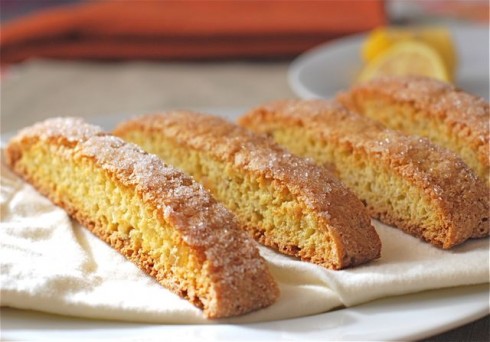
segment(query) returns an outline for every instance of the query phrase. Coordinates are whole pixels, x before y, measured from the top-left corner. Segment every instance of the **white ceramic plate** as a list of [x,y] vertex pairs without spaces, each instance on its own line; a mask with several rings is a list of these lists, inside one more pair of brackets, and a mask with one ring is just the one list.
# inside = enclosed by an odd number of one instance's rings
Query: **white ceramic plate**
[[46,341],[65,340],[103,340],[108,339],[122,341],[127,340],[160,341],[166,338],[173,340],[198,341],[208,340],[219,341],[238,341],[289,340],[306,341],[321,340],[350,341],[373,340],[416,340],[435,335],[478,319],[489,313],[488,294],[488,284],[439,290],[378,300],[358,306],[307,317],[271,322],[235,325],[231,324],[211,325],[171,325],[141,324],[71,318],[28,311],[1,308],[2,340],[42,340]]
[[[199,341],[205,340],[226,341],[298,340],[302,341],[321,340],[351,341],[356,340],[415,340],[438,334],[463,325],[485,316],[490,312],[488,284],[436,290],[378,300],[354,307],[336,310],[322,314],[300,318],[263,323],[243,324],[189,325],[140,324],[127,322],[103,321],[66,317],[35,312],[8,308],[1,308],[1,340],[42,340],[46,341],[65,340],[129,340],[160,341],[166,338],[174,340]],[[128,115],[112,115],[89,120],[108,129],[112,129],[116,123],[126,119]],[[243,113],[243,109],[208,108],[200,111],[218,114],[233,120]],[[13,134],[7,134],[2,137],[3,142]]]
[[[299,56],[290,66],[288,76],[290,85],[295,94],[302,98],[333,98],[339,91],[347,89],[353,84],[362,64],[360,53],[361,45],[366,36],[365,34],[352,36],[323,44]],[[487,99],[489,98],[489,26],[472,26],[454,26],[450,28],[456,44],[459,63],[456,82],[457,86],[471,93],[479,95]]]

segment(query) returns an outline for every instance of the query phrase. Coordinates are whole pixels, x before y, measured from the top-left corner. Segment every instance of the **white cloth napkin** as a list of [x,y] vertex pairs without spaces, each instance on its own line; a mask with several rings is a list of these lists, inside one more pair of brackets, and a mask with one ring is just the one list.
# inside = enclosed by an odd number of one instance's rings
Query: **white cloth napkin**
[[2,150],[0,198],[1,215],[0,232],[0,258],[1,264],[0,305],[80,317],[125,320],[139,322],[173,323],[255,322],[296,317],[324,312],[340,306],[351,306],[385,296],[405,294],[430,289],[484,283],[489,282],[489,239],[472,240],[449,251],[440,250],[390,227],[374,222],[383,244],[381,258],[363,266],[340,271],[332,271],[313,264],[286,257],[260,246],[261,253],[266,259],[275,278],[279,283],[281,294],[279,301],[270,307],[241,317],[223,320],[205,320],[198,309],[161,286],[114,250],[91,234],[87,229],[72,221],[63,210],[56,206],[11,172],[5,164]]

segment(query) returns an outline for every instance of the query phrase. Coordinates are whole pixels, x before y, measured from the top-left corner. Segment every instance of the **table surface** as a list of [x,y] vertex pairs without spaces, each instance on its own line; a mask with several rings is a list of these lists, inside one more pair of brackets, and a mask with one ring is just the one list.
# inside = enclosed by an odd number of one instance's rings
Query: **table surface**
[[[248,108],[270,100],[295,97],[287,84],[287,70],[290,61],[272,62],[241,62],[165,63],[135,62],[115,63],[42,61],[32,61],[2,71],[0,107],[1,120],[0,129],[2,133],[10,132],[45,118],[56,116],[80,116],[90,120],[102,115],[137,115],[169,109],[230,108]],[[487,341],[490,335],[489,316],[469,324],[430,338],[425,341]]]

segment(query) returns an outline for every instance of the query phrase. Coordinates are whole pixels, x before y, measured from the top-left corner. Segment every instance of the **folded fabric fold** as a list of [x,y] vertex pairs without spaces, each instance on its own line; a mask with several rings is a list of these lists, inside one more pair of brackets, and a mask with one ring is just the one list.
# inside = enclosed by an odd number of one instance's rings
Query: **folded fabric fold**
[[2,63],[18,62],[31,57],[119,59],[176,59],[278,57],[292,56],[329,39],[370,29],[386,23],[383,0],[307,1],[261,1],[229,0],[225,1],[105,1],[88,2],[76,5],[58,7],[18,19],[3,25],[0,43]]

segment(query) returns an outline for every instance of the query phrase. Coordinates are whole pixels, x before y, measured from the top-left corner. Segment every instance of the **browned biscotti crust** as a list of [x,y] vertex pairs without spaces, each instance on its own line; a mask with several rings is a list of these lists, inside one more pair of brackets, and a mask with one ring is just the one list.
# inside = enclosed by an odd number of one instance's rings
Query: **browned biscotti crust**
[[[121,124],[115,129],[114,134],[139,144],[152,153],[160,154],[162,145],[173,145],[167,149],[181,152],[181,156],[171,161],[207,185],[219,200],[225,202],[228,197],[241,197],[243,194],[230,191],[221,198],[216,189],[227,182],[226,169],[244,176],[251,175],[254,184],[271,184],[280,193],[290,193],[293,198],[286,199],[302,206],[293,216],[312,215],[321,223],[314,230],[320,234],[321,240],[325,236],[334,247],[336,257],[331,259],[325,255],[313,254],[290,241],[280,242],[285,237],[278,233],[280,227],[276,225],[271,234],[262,221],[252,224],[251,213],[244,214],[238,209],[234,209],[241,221],[244,229],[248,231],[260,242],[281,252],[334,269],[338,269],[361,264],[379,257],[381,245],[379,238],[371,224],[369,217],[362,203],[327,170],[316,165],[311,161],[293,155],[281,148],[270,139],[253,133],[218,117],[184,111],[173,111],[162,114],[142,116]],[[194,166],[185,165],[190,153],[195,153],[220,165],[224,171],[212,184],[212,175],[206,174],[199,176]],[[265,208],[257,214],[265,217],[272,206],[264,204]],[[272,220],[285,213],[279,210],[272,215]],[[282,201],[279,195],[272,195],[274,201]],[[166,141],[158,146],[158,138]],[[292,226],[291,230],[302,230],[297,226]],[[320,245],[324,242],[317,240],[315,244]],[[247,206],[244,199],[240,206]],[[288,207],[286,200],[281,205]],[[236,185],[230,183],[230,188]]]
[[[433,79],[419,76],[406,76],[404,77],[383,77],[355,86],[351,89],[338,95],[338,100],[351,109],[379,121],[393,129],[398,129],[408,134],[414,134],[428,137],[434,142],[452,150],[456,153],[486,182],[490,182],[490,120],[489,103],[482,98],[462,91],[447,83]],[[370,108],[375,102],[378,108]],[[386,115],[379,115],[386,110]]]
[[[387,129],[379,123],[348,110],[337,102],[324,100],[286,100],[273,102],[254,109],[240,119],[242,125],[255,131],[265,133],[277,138],[278,132],[295,129],[302,135],[295,141],[289,141],[284,144],[294,152],[303,141],[305,146],[300,153],[314,158],[321,163],[335,163],[335,158],[346,158],[351,155],[362,160],[381,166],[391,174],[403,180],[437,207],[437,212],[432,213],[439,221],[442,241],[435,240],[424,235],[424,228],[407,222],[407,218],[395,214],[389,210],[383,210],[366,203],[373,216],[389,224],[393,224],[407,232],[424,239],[439,247],[450,248],[472,237],[488,236],[488,197],[485,186],[459,157],[449,151],[431,143],[427,139],[404,135],[395,131]],[[337,169],[340,178],[350,185],[346,177],[348,169],[344,164],[343,169]],[[386,195],[382,189],[372,190],[381,197]],[[320,156],[312,154],[316,147],[318,151],[326,151]],[[364,200],[362,191],[356,191],[357,195]],[[327,148],[333,151],[334,158],[328,154]],[[335,152],[339,152],[340,157],[335,157]]]
[[[78,119],[60,118],[46,121],[25,129],[10,141],[6,149],[7,162],[14,171],[33,185],[56,204],[66,209],[68,213],[100,238],[116,249],[163,285],[203,309],[208,319],[240,315],[272,304],[278,297],[278,287],[268,270],[265,260],[260,256],[256,244],[238,226],[236,219],[225,207],[215,201],[207,191],[190,177],[170,166],[166,165],[158,158],[145,152],[135,145],[127,143],[116,137],[103,133],[98,127],[87,124]],[[179,250],[180,243],[191,253],[193,258],[202,262],[202,269],[188,272],[198,272],[197,276],[205,278],[206,291],[186,287],[184,279],[180,279],[174,274],[167,273],[157,265],[163,261],[152,257],[152,250],[146,252],[129,234],[125,235],[97,218],[90,216],[80,208],[74,205],[74,194],[61,193],[43,173],[29,172],[26,165],[30,150],[38,147],[43,148],[50,158],[36,161],[39,166],[55,173],[60,167],[49,163],[58,158],[74,165],[81,170],[91,166],[111,183],[115,185],[118,192],[135,196],[152,218],[173,229],[179,242],[171,248]],[[72,178],[71,182],[83,182],[88,180]],[[105,199],[101,198],[97,205],[103,206]],[[116,225],[126,221],[119,217]],[[171,257],[177,258],[185,256],[177,254]],[[88,177],[96,177],[88,172]],[[144,225],[145,216],[140,223]],[[109,190],[107,196],[113,196]],[[129,204],[119,203],[124,206]]]

